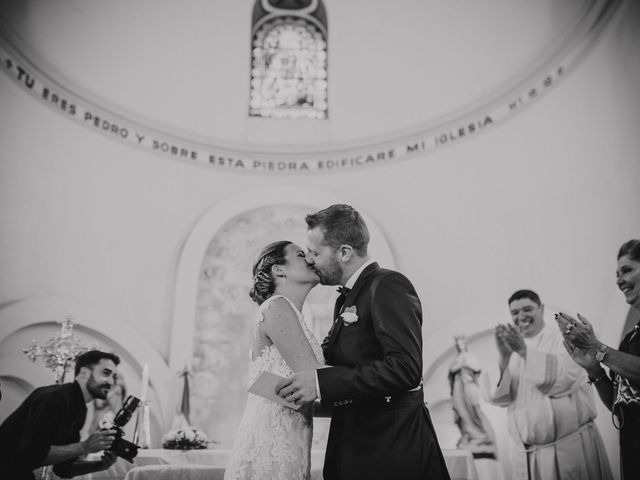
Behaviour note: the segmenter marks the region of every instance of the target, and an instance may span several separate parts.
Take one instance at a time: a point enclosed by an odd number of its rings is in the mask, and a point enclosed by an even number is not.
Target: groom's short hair
[[[366,224],[359,212],[349,205],[341,204],[336,204],[328,207],[315,213],[307,215],[305,219],[309,229],[318,228],[323,232],[325,242],[335,249],[339,248],[342,245],[348,245],[352,247],[359,256],[365,256],[370,238],[369,232]]]

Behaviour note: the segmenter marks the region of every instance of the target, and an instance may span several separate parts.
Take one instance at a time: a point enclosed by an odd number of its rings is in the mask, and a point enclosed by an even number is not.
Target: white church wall
[[[168,126],[172,133],[190,132],[201,138],[215,138],[224,142],[301,145],[312,143],[327,146],[340,142],[370,139],[372,143],[385,135],[446,117],[488,97],[521,79],[555,49],[590,7],[598,11],[598,0],[539,0],[535,2],[500,0],[467,1],[455,6],[446,0],[429,1],[399,0],[392,4],[381,0],[370,0],[365,7],[357,0],[325,0],[328,20],[329,122],[262,120],[248,118],[252,2],[191,2],[190,7],[150,0],[122,1],[89,5],[79,0],[62,0],[56,3],[19,0],[8,0],[0,9],[33,51],[57,73],[83,87],[89,98],[97,97],[114,110],[138,114],[151,123]]]
[[[628,6],[580,65],[547,94],[530,107],[474,137],[458,141],[438,151],[374,167],[311,175],[288,175],[226,172],[165,159],[81,126],[30,98],[4,74],[0,75],[0,137],[0,188],[1,250],[0,304],[39,297],[77,298],[117,318],[149,344],[168,365],[171,356],[173,327],[183,320],[174,316],[176,280],[181,249],[203,213],[241,193],[288,188],[321,190],[360,206],[377,223],[387,240],[398,267],[416,284],[424,306],[424,370],[452,344],[453,334],[478,332],[508,320],[505,299],[517,288],[537,289],[545,302],[573,313],[578,311],[593,321],[597,331],[616,346],[623,323],[624,300],[614,285],[615,254],[621,242],[638,235],[640,125],[638,6]],[[220,85],[187,97],[189,102],[214,104],[225,115],[193,116],[177,107],[141,98],[139,106],[162,118],[178,111],[176,121],[201,133],[215,130],[223,137],[243,139],[246,110],[237,99],[245,87],[220,71]],[[333,89],[336,115],[327,122],[339,138],[383,131],[385,118],[395,126],[405,121],[383,91],[382,105],[391,113],[385,117],[338,115],[350,89],[363,86],[359,78]],[[597,420],[617,472],[617,434],[604,411]],[[331,52],[333,69],[344,71],[352,58],[336,48]],[[129,77],[122,76],[100,86],[107,93],[118,93]],[[422,110],[401,98],[408,119],[418,119]],[[227,22],[236,21],[250,10],[228,12]],[[462,87],[453,83],[442,91],[452,98]],[[24,346],[0,343],[1,355]],[[141,61],[123,56],[123,71]],[[272,140],[283,142],[297,133],[291,130]],[[416,65],[416,78],[424,78],[425,63]],[[364,105],[366,92],[359,92],[353,102]],[[235,55],[228,68],[242,70]],[[3,365],[4,375],[20,375]],[[216,96],[218,87],[229,103]],[[496,65],[486,63],[489,74]]]

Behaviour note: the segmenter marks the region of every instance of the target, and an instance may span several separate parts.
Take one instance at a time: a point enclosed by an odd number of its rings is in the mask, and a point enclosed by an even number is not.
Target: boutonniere
[[[345,327],[349,326],[357,322],[359,318],[358,318],[356,306],[346,307],[341,315],[342,320]]]

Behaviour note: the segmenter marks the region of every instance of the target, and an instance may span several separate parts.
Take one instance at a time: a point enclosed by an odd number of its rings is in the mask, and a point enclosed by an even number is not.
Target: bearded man
[[[0,478],[16,480],[34,480],[33,470],[43,466],[52,465],[55,473],[64,478],[105,470],[115,463],[117,456],[106,450],[100,460],[88,460],[81,458],[89,454],[109,449],[115,437],[116,430],[105,430],[92,433],[86,440],[80,441],[80,431],[85,421],[87,410],[86,404],[96,399],[105,399],[109,391],[115,384],[117,372],[116,368],[121,360],[115,354],[94,350],[81,354],[75,361],[75,378],[73,382],[36,388],[23,402],[0,426]]]
[[[417,292],[407,277],[398,272],[380,267],[368,254],[369,232],[363,217],[349,205],[337,204],[307,216],[307,262],[317,273],[323,285],[340,285],[340,294],[334,307],[334,324],[321,346],[329,368],[296,372],[293,377],[280,382],[276,389],[280,396],[299,405],[319,400],[324,408],[331,410],[331,423],[326,452],[323,473],[324,480],[350,480],[356,478],[375,480],[399,479],[408,480],[449,480],[449,474],[424,399],[422,387],[422,307]]]

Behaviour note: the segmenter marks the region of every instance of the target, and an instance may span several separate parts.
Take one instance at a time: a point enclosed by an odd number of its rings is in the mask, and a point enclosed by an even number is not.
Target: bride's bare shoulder
[[[278,296],[267,299],[268,305],[265,305],[263,313],[265,321],[276,322],[284,321],[289,322],[292,318],[297,320],[297,316],[292,306],[288,300],[281,296]]]

